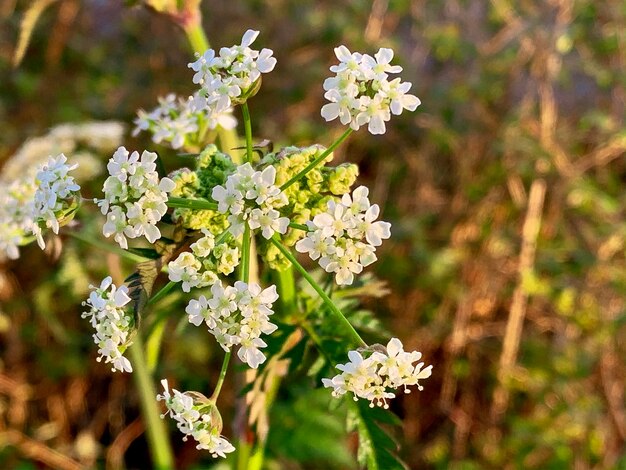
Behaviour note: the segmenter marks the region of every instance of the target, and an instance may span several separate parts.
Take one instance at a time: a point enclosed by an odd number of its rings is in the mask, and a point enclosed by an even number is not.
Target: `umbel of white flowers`
[[[88,318],[92,327],[96,330],[93,336],[94,342],[99,348],[98,362],[104,359],[106,363],[112,363],[112,371],[132,372],[131,362],[123,355],[126,349],[130,345],[134,323],[132,317],[126,313],[126,308],[131,299],[128,294],[128,287],[124,285],[117,288],[113,282],[110,276],[102,281],[99,287],[89,286],[92,290],[87,301],[83,302],[83,306],[90,308],[82,314],[82,318]]]
[[[156,170],[157,153],[145,151],[139,156],[138,152],[129,153],[125,147],[119,147],[106,165],[110,175],[103,185],[104,198],[94,200],[100,208],[102,213],[107,216],[107,220],[103,227],[103,234],[107,237],[113,235],[116,242],[124,249],[128,248],[127,238],[135,238],[143,236],[152,244],[162,236],[157,224],[167,211],[167,193],[175,189],[175,183],[169,178],[160,179]]]
[[[371,407],[378,406],[389,408],[387,400],[395,397],[395,393],[388,390],[403,387],[406,394],[411,392],[406,386],[417,385],[419,390],[424,389],[418,381],[430,377],[432,373],[432,366],[423,367],[424,363],[413,364],[421,359],[422,354],[416,351],[406,352],[400,340],[396,338],[392,338],[387,345],[384,353],[371,347],[362,351],[352,351],[348,353],[349,362],[345,364],[340,364],[335,367],[342,372],[330,379],[322,379],[324,386],[333,388],[333,396],[338,397],[349,392],[353,394],[355,402],[358,398],[369,400]],[[368,354],[367,358],[362,356]]]
[[[259,31],[247,30],[244,34],[240,45],[221,48],[217,54],[213,49],[209,49],[195,62],[188,64],[195,73],[193,79],[194,83],[201,85],[201,89],[194,97],[193,103],[196,109],[210,108],[220,112],[227,109],[232,105],[241,103],[256,92],[256,86],[262,73],[267,73],[273,70],[277,61],[273,56],[273,50],[264,48],[260,51],[249,48],[259,35]]]
[[[37,188],[33,196],[32,215],[33,222],[31,229],[36,238],[40,248],[45,249],[45,244],[40,223],[51,229],[58,235],[60,225],[59,220],[63,218],[63,212],[77,206],[76,198],[78,199],[80,187],[68,173],[77,168],[78,164],[68,165],[66,157],[63,153],[56,157],[50,157],[47,162],[41,165],[36,174],[36,180]]]
[[[168,276],[171,282],[181,282],[181,287],[184,292],[190,292],[190,288],[200,288],[213,285],[219,278],[219,274],[230,275],[240,263],[240,254],[238,246],[231,247],[226,242],[215,246],[215,236],[207,229],[201,229],[203,236],[191,245],[191,252],[182,252],[175,260],[168,263]]]
[[[267,359],[260,349],[268,345],[260,338],[261,334],[272,334],[278,327],[269,321],[269,317],[274,313],[272,305],[278,298],[275,284],[268,288],[263,289],[256,283],[235,282],[234,287],[228,286],[224,287],[219,280],[211,288],[211,296],[208,298],[203,295],[197,299],[191,300],[186,308],[190,323],[198,326],[205,322],[208,328],[225,351],[229,351],[232,346],[239,345],[238,357],[252,368],[256,368]]]
[[[149,130],[152,134],[152,141],[158,144],[164,142],[169,143],[173,149],[178,149],[183,147],[188,139],[198,142],[206,129],[216,129],[218,126],[225,129],[232,129],[236,127],[237,121],[232,114],[232,108],[219,109],[215,107],[205,107],[198,110],[193,104],[203,99],[196,94],[187,98],[178,97],[173,94],[169,94],[164,98],[158,98],[159,105],[149,112],[140,110],[134,122],[136,126],[132,133],[134,137],[142,131]]]
[[[244,231],[246,222],[251,230],[260,229],[264,238],[269,239],[277,232],[283,234],[287,231],[290,220],[286,217],[281,217],[277,209],[288,204],[287,196],[275,185],[276,171],[275,167],[269,166],[262,171],[255,171],[249,163],[237,167],[235,172],[227,178],[225,187],[218,185],[213,189],[212,194],[213,199],[218,202],[218,211],[228,215],[229,231],[235,236],[240,236]]]
[[[188,436],[192,436],[197,442],[197,449],[208,450],[213,457],[226,457],[226,453],[233,452],[236,448],[220,435],[222,428],[222,420],[215,404],[198,392],[181,392],[175,389],[170,392],[167,379],[163,379],[161,383],[164,388],[163,394],[157,394],[157,400],[165,403],[167,410],[161,417],[168,415],[175,420],[178,428],[184,435],[183,440],[187,440]]]
[[[378,204],[370,204],[368,197],[369,190],[362,185],[353,191],[352,196],[344,194],[340,202],[328,201],[326,212],[316,215],[312,221],[306,222],[309,229],[305,238],[297,242],[296,250],[302,253],[308,253],[312,260],[319,260],[320,266],[328,272],[335,274],[335,279],[338,285],[353,284],[354,274],[360,273],[364,267],[369,265],[377,260],[375,253],[376,248],[382,244],[382,240],[390,237],[390,223],[382,221],[376,221],[380,211]]]
[[[420,104],[420,100],[415,96],[407,93],[412,86],[411,82],[401,82],[399,77],[389,81],[389,73],[400,73],[403,67],[389,64],[395,55],[392,49],[382,48],[372,58],[369,54],[352,53],[343,45],[334,49],[340,64],[329,67],[336,75],[325,80],[324,84],[325,96],[330,102],[322,107],[321,114],[328,122],[339,117],[342,124],[347,125],[356,130],[367,124],[369,132],[373,134],[384,134],[386,130],[385,122],[390,120],[391,114],[398,115],[405,109],[413,112]]]

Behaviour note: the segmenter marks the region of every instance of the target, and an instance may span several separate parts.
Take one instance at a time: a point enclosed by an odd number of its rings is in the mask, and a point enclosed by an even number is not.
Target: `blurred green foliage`
[[[359,163],[360,177],[393,225],[393,237],[383,247],[375,270],[388,284],[390,295],[366,299],[366,307],[377,314],[355,313],[368,340],[381,341],[378,321],[435,366],[423,392],[397,398],[392,406],[403,422],[400,453],[411,468],[625,468],[626,263],[624,258],[626,229],[626,124],[626,12],[622,1],[564,0],[527,2],[464,0],[341,2],[248,1],[244,2],[204,1],[204,24],[214,46],[233,44],[247,27],[260,29],[262,45],[273,48],[279,63],[251,104],[255,136],[292,144],[330,143],[341,130],[323,123],[318,111],[323,103],[321,84],[333,59],[332,48],[343,43],[353,50],[374,52],[380,47],[392,47],[423,104],[415,114],[396,118],[383,138],[360,132],[336,153],[336,161]],[[6,430],[16,430],[87,464],[120,459],[112,450],[125,454],[128,468],[146,468],[143,439],[115,440],[139,415],[129,380],[95,363],[89,328],[78,316],[88,285],[112,271],[129,274],[133,268],[79,242],[65,239],[61,258],[43,254],[34,246],[25,249],[20,260],[1,266],[0,467],[34,468]],[[20,0],[1,5],[0,54],[0,159],[8,158],[21,142],[59,122],[98,118],[131,121],[137,108],[151,108],[159,94],[192,92],[188,47],[181,32],[166,19],[139,8],[127,9],[117,2],[62,0],[50,6],[41,16],[22,64],[15,70],[10,66],[22,16],[29,2]],[[356,442],[343,432],[347,409],[331,410],[329,394],[310,387],[332,370],[322,361],[312,376],[303,371],[279,390],[270,418],[268,468],[355,468]],[[215,382],[221,354],[205,335],[184,329],[183,300],[174,298],[155,306],[155,311],[179,309],[182,321],[169,320],[158,372],[166,377],[173,367],[183,389]],[[539,179],[547,184],[532,270],[517,273],[530,186]],[[527,299],[516,365],[499,380],[499,360],[516,287]],[[189,445],[177,443],[180,469],[210,463]],[[500,385],[510,394],[503,413],[494,413],[494,392]],[[157,147],[151,143],[128,137],[128,148]],[[303,363],[316,362],[310,350],[301,350]],[[177,158],[172,150],[158,149],[164,160]],[[98,446],[77,438],[86,429]],[[48,423],[56,423],[52,434],[41,431]]]

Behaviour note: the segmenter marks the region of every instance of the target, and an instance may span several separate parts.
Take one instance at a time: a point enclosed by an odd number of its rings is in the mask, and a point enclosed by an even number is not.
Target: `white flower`
[[[432,370],[432,365],[422,369],[424,363],[412,365],[422,357],[418,351],[405,352],[402,344],[398,338],[392,338],[386,348],[386,354],[379,351],[366,350],[369,355],[366,359],[359,351],[348,351],[349,362],[345,364],[339,364],[335,367],[342,372],[331,379],[322,379],[323,385],[328,388],[333,388],[332,394],[337,397],[349,392],[354,395],[354,399],[363,398],[370,401],[370,407],[377,406],[389,407],[387,400],[396,396],[388,390],[403,387],[406,393],[410,393],[406,386],[417,385],[419,390],[424,389],[418,381],[430,377]]]
[[[183,252],[175,260],[168,263],[168,276],[170,281],[175,282],[182,282],[182,290],[185,292],[189,292],[192,287],[198,287],[202,282],[202,278],[198,272],[203,268],[201,263],[191,252]]]
[[[212,286],[218,279],[218,274],[230,274],[239,263],[239,249],[235,246],[230,246],[231,242],[224,242],[215,247],[215,239],[212,233],[206,229],[202,229],[203,236],[190,245],[191,252],[182,252],[175,260],[168,263],[168,276],[171,282],[182,282],[182,291],[189,292],[191,288]]]
[[[122,355],[131,343],[131,337],[133,322],[132,316],[126,313],[126,306],[131,300],[128,294],[128,289],[125,285],[118,288],[112,283],[112,277],[107,277],[101,283],[99,287],[90,286],[92,290],[88,299],[82,305],[91,308],[80,316],[84,318],[88,318],[92,326],[96,331],[93,337],[94,341],[99,348],[98,362],[105,358],[105,363],[112,363],[112,371],[132,372],[132,367],[129,361]]]
[[[209,256],[215,247],[215,239],[212,233],[207,229],[202,228],[201,231],[203,233],[203,237],[199,239],[190,246],[193,252],[197,257],[204,258]]]
[[[158,98],[159,106],[149,112],[140,110],[134,122],[136,126],[132,135],[136,135],[142,131],[148,131],[152,133],[152,139],[155,143],[168,142],[174,150],[184,146],[186,142],[197,142],[206,130],[221,127],[227,129],[235,128],[237,121],[232,115],[232,108],[215,103],[207,106],[196,107],[195,103],[199,100],[205,100],[201,97],[195,96],[186,98],[178,97],[173,94],[169,94],[164,98]]]
[[[274,209],[264,210],[256,208],[251,211],[248,224],[253,231],[258,228],[262,228],[262,236],[267,239],[269,239],[277,232],[283,234],[285,234],[289,225],[289,219],[286,217],[280,217],[280,213]]]
[[[273,166],[268,166],[262,171],[255,171],[249,163],[237,167],[235,172],[228,176],[224,186],[219,185],[214,187],[212,191],[212,198],[218,202],[218,211],[228,215],[229,231],[235,236],[240,236],[244,232],[246,223],[251,230],[261,229],[262,234],[267,240],[277,232],[282,234],[286,233],[290,220],[286,217],[281,217],[277,209],[284,206],[288,203],[287,196],[275,185],[276,171]]]
[[[381,95],[386,99],[390,100],[390,110],[395,115],[401,114],[402,110],[405,109],[413,111],[421,104],[420,99],[413,95],[407,94],[411,87],[411,83],[407,82],[401,82],[398,77],[390,82],[384,81],[381,87]]]
[[[335,53],[340,63],[329,68],[336,76],[327,78],[324,83],[325,97],[330,103],[324,105],[321,110],[321,114],[327,122],[339,118],[341,123],[357,130],[366,124],[371,134],[382,134],[386,132],[386,122],[390,120],[392,113],[398,115],[405,109],[413,112],[420,103],[418,98],[407,93],[412,83],[401,82],[399,78],[389,81],[388,74],[401,72],[403,68],[390,64],[394,54],[391,49],[382,48],[372,57],[366,54],[352,53],[344,46],[335,47]]]
[[[190,435],[197,441],[197,449],[208,450],[213,457],[225,457],[227,453],[233,452],[235,448],[224,438],[220,436],[222,428],[222,420],[213,402],[197,392],[181,392],[175,389],[170,392],[168,381],[164,379],[160,382],[164,388],[164,393],[156,395],[157,401],[163,401],[167,409],[166,413],[162,414],[161,419],[168,415],[176,422],[179,430],[184,434],[183,441]]]
[[[29,139],[9,158],[4,161],[0,178],[0,261],[6,258],[15,259],[19,257],[19,246],[31,243],[33,233],[36,238],[43,238],[43,231],[46,227],[55,228],[56,223],[53,219],[48,220],[50,213],[44,210],[44,217],[35,222],[35,194],[40,184],[36,181],[39,168],[49,160],[49,156],[63,153],[69,157],[65,164],[71,171],[76,181],[87,181],[97,176],[104,169],[99,158],[91,152],[111,151],[123,137],[124,126],[116,122],[88,122],[79,124],[63,124],[53,127],[46,135]],[[60,226],[71,218],[74,205],[78,201],[78,193],[69,196],[56,218]],[[48,180],[44,185],[49,191],[54,185]],[[50,200],[44,197],[40,200],[44,202]]]
[[[103,228],[103,234],[107,237],[115,234],[115,239],[122,248],[128,248],[127,238],[137,238],[143,236],[152,244],[162,236],[157,224],[167,211],[167,193],[175,189],[175,182],[168,178],[159,179],[156,169],[157,154],[145,150],[140,157],[138,152],[129,153],[124,147],[119,147],[109,161],[107,168],[110,173],[103,186],[104,198],[96,201],[103,214],[107,216],[107,221]]]
[[[391,225],[387,222],[377,220],[380,210],[378,204],[370,205],[367,187],[361,186],[352,191],[352,195],[344,194],[340,202],[336,202],[332,200],[327,203],[327,210],[315,216],[312,221],[307,222],[308,231],[306,236],[297,242],[295,247],[298,252],[308,253],[312,260],[318,260],[320,266],[328,272],[335,274],[335,281],[340,285],[348,285],[353,283],[355,274],[359,274],[363,268],[375,262],[377,258],[375,254],[376,247],[382,245],[382,240],[391,237],[390,229]]]
[[[43,223],[47,227],[52,229],[54,233],[58,233],[60,225],[58,218],[63,216],[63,212],[69,209],[71,204],[75,204],[80,186],[76,184],[73,177],[68,175],[69,171],[78,168],[76,164],[68,166],[66,157],[63,153],[55,157],[50,157],[47,162],[40,166],[36,174],[37,189],[33,197],[32,215],[33,223],[31,227],[32,232],[36,237],[40,248],[45,248],[45,244],[39,223]]]
[[[30,236],[33,232],[33,225],[34,195],[37,189],[34,178],[26,177],[8,184],[0,183],[0,262],[5,256],[11,259],[15,259],[19,258],[19,246],[28,243]]]
[[[194,62],[187,65],[195,72],[193,82],[202,86],[196,97],[192,101],[192,105],[197,109],[209,108],[216,105],[219,109],[227,108],[241,100],[242,95],[246,99],[249,92],[253,91],[254,86],[262,74],[272,71],[276,64],[276,60],[273,56],[273,50],[263,48],[260,52],[249,48],[260,32],[248,29],[244,34],[240,45],[236,45],[229,48],[224,47],[220,49],[218,54],[213,50],[209,49]]]
[[[237,353],[240,359],[251,367],[255,369],[267,359],[261,350],[268,345],[260,338],[262,334],[271,334],[278,328],[268,320],[273,313],[272,304],[277,300],[278,296],[275,285],[262,290],[258,284],[237,281],[234,286],[225,286],[218,280],[211,288],[211,298],[201,296],[190,301],[185,310],[191,323],[197,326],[204,322],[224,350],[229,351],[234,345],[240,345]]]
[[[328,236],[324,236],[322,230],[314,230],[316,231],[309,232],[307,236],[303,238],[296,243],[296,250],[301,253],[308,253],[312,260],[316,260],[322,256],[327,257],[335,252],[335,242],[334,238]]]
[[[403,70],[401,66],[393,66],[389,64],[393,58],[394,54],[393,50],[388,48],[380,48],[373,58],[367,54],[363,56],[362,63],[364,72],[369,79],[374,79],[384,83],[389,73],[399,73]]]

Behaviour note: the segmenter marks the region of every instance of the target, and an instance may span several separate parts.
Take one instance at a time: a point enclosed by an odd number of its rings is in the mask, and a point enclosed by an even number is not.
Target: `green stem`
[[[176,283],[177,282],[170,281],[153,296],[148,300],[147,305],[149,305],[153,304],[157,302],[167,294],[171,290],[175,287]]]
[[[161,346],[167,322],[166,316],[161,318],[155,319],[154,324],[147,335],[145,343],[145,351],[146,363],[149,373],[153,374],[158,365]]]
[[[110,244],[84,234],[69,231],[65,233],[73,238],[101,249],[120,256],[121,257],[137,263],[143,262],[149,259],[129,252],[115,245]]]
[[[241,268],[241,280],[246,283],[249,283],[250,273],[250,256],[251,238],[250,229],[247,223],[246,224],[243,236],[242,245]]]
[[[215,203],[204,199],[189,199],[185,198],[169,197],[167,203],[168,207],[175,208],[197,209],[200,210],[212,210],[217,211],[219,206]]]
[[[228,367],[229,362],[231,357],[231,351],[228,351],[224,357],[217,384],[211,397],[211,401],[216,402],[221,390],[222,386],[224,382]]]
[[[242,111],[245,131],[246,149],[246,162],[252,162],[252,138],[251,121],[250,114],[247,102],[245,102],[241,105]]]
[[[228,241],[231,235],[230,231],[226,228],[215,240],[215,246],[217,246]]]
[[[284,318],[293,314],[296,308],[296,289],[293,268],[290,264],[287,268],[279,271],[274,271],[276,280],[277,287],[279,292],[279,300],[281,308],[281,313]]]
[[[166,470],[174,468],[174,459],[170,444],[169,436],[165,425],[161,418],[156,399],[156,391],[146,365],[143,348],[143,344],[139,332],[134,339],[134,343],[129,349],[129,353],[133,368],[133,374],[139,394],[140,404],[145,421],[145,425],[149,446],[153,461],[154,468],[161,470]]]
[[[201,54],[211,47],[201,24],[200,18],[197,19],[199,20],[185,27],[184,30],[193,53],[197,53]]]
[[[271,238],[270,240],[302,275],[320,296],[326,305],[340,323],[344,325],[349,332],[352,339],[362,347],[368,347],[365,342],[339,309],[329,297],[323,289],[297,260],[290,251],[290,250],[285,247],[275,238]]]
[[[348,128],[339,138],[318,157],[314,160],[302,170],[281,186],[280,189],[284,191],[286,189],[306,175],[310,171],[316,167],[319,163],[323,161],[353,132],[352,128]]]
[[[307,232],[311,230],[307,225],[290,222],[289,225],[290,228],[293,228],[299,230],[305,231]]]

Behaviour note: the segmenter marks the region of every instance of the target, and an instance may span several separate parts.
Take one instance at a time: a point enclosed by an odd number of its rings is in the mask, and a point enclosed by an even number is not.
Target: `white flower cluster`
[[[406,394],[411,392],[406,386],[417,385],[419,390],[424,390],[418,381],[432,376],[432,365],[423,368],[423,361],[414,366],[415,362],[421,359],[421,353],[416,351],[405,352],[401,341],[393,337],[386,346],[386,354],[375,350],[369,357],[365,358],[357,351],[348,351],[349,362],[345,364],[340,364],[335,367],[343,372],[330,379],[322,379],[323,386],[333,388],[333,396],[338,397],[348,392],[353,393],[355,402],[360,398],[369,400],[371,407],[378,406],[389,407],[387,400],[395,397],[394,393],[387,390],[403,387]]]
[[[336,76],[327,78],[324,83],[325,97],[330,103],[322,106],[321,114],[328,122],[338,117],[343,125],[349,124],[355,131],[367,123],[369,132],[373,134],[384,134],[386,130],[385,122],[390,120],[391,114],[398,115],[405,109],[413,112],[421,102],[416,96],[407,93],[411,87],[411,82],[401,82],[399,78],[388,80],[388,73],[399,73],[403,69],[399,66],[390,64],[394,54],[393,49],[381,48],[372,58],[369,54],[352,53],[344,46],[335,47],[335,53],[340,63],[329,68]]]
[[[190,323],[198,326],[204,322],[225,351],[229,351],[232,346],[239,345],[238,357],[252,368],[256,368],[266,360],[265,356],[259,349],[268,345],[260,338],[261,334],[272,334],[278,327],[269,321],[269,316],[273,314],[272,305],[278,298],[275,285],[262,290],[258,284],[238,281],[232,286],[224,287],[219,280],[211,288],[211,297],[200,296],[197,300],[191,300],[186,308]]]
[[[46,161],[49,155],[66,154],[71,162],[75,163],[80,159],[80,168],[75,171],[75,178],[80,181],[88,181],[102,172],[101,160],[94,153],[109,153],[119,146],[123,138],[125,129],[123,124],[115,121],[95,121],[82,123],[63,124],[53,127],[46,135],[30,138],[8,159],[2,167],[0,179],[6,181],[22,180],[26,176],[34,178],[34,171],[38,166]]]
[[[128,287],[124,285],[118,288],[113,284],[111,277],[106,277],[102,282],[99,287],[91,286],[92,291],[87,301],[81,304],[91,308],[80,316],[84,318],[89,318],[90,323],[96,332],[93,336],[95,344],[99,347],[98,351],[100,355],[96,361],[100,362],[104,357],[106,363],[112,363],[112,371],[132,372],[132,367],[130,361],[122,355],[131,343],[131,335],[133,324],[132,316],[126,313],[125,307],[131,300],[128,294]]]
[[[25,178],[9,183],[0,182],[0,262],[6,257],[10,259],[15,259],[19,258],[19,246],[26,244],[31,239],[33,220],[32,216],[33,210],[34,195],[37,189],[33,178]]]
[[[53,230],[57,235],[60,227],[58,218],[63,216],[63,211],[69,209],[72,204],[76,204],[79,194],[80,186],[75,182],[73,177],[68,175],[69,171],[77,168],[78,164],[68,165],[66,156],[62,153],[56,157],[50,157],[47,162],[38,167],[36,178],[37,189],[33,197],[33,210],[32,214],[33,222],[31,229],[41,249],[45,248],[45,244],[40,223]]]
[[[228,219],[230,224],[229,231],[235,236],[241,235],[244,231],[246,222],[251,230],[260,229],[263,237],[270,239],[277,232],[282,234],[286,233],[290,220],[286,217],[281,217],[277,209],[288,204],[287,196],[275,185],[276,169],[270,165],[262,171],[256,171],[247,163],[238,167],[234,173],[229,175],[224,186],[219,185],[214,187],[212,191],[212,198],[218,202],[218,211],[225,214],[229,214]]]
[[[156,165],[157,154],[152,152],[144,151],[140,157],[138,152],[129,153],[125,147],[119,147],[106,165],[110,175],[106,180],[103,187],[104,199],[95,201],[101,209],[102,214],[107,215],[107,220],[103,227],[103,233],[107,238],[115,234],[114,238],[123,249],[128,248],[127,238],[136,238],[143,235],[150,243],[154,243],[162,235],[156,225],[167,211],[167,193],[175,189],[175,184],[170,178],[163,178],[159,181]]]
[[[276,62],[272,50],[264,48],[260,52],[249,47],[259,35],[259,31],[247,30],[243,37],[240,45],[220,49],[218,54],[212,49],[207,50],[197,61],[188,65],[195,72],[193,82],[202,86],[194,101],[194,106],[198,109],[215,108],[219,113],[239,102],[245,101],[249,94],[254,92],[255,84],[260,78],[262,73],[268,73],[274,69]]]
[[[4,162],[0,174],[0,260],[19,258],[19,246],[25,245],[32,241],[35,205],[34,196],[37,189],[36,175],[40,166],[46,163],[50,155],[68,154],[73,168],[77,162],[80,167],[73,169],[73,177],[78,181],[90,181],[102,171],[101,161],[93,152],[107,152],[117,147],[124,133],[124,127],[121,123],[110,121],[75,124],[63,124],[53,127],[46,135],[27,139],[13,155]]]
[[[183,292],[189,292],[191,288],[198,288],[210,286],[218,280],[218,274],[230,275],[239,264],[240,258],[240,253],[238,248],[225,243],[215,246],[215,238],[209,230],[202,229],[203,236],[191,245],[191,252],[182,252],[174,261],[168,262],[168,277],[171,282],[182,282],[182,288]]]
[[[151,131],[153,142],[158,144],[164,141],[170,143],[172,148],[179,149],[183,146],[188,135],[216,128],[220,126],[225,129],[233,129],[238,124],[232,113],[232,108],[228,107],[219,109],[215,107],[205,107],[197,111],[192,104],[200,98],[190,97],[186,99],[170,94],[164,98],[158,97],[159,105],[150,112],[140,110],[134,122],[136,126],[132,135],[136,135],[143,131]]]
[[[370,205],[368,197],[369,191],[366,187],[360,186],[353,191],[352,196],[344,194],[340,202],[328,201],[326,212],[316,215],[312,221],[306,222],[309,228],[306,237],[296,242],[296,250],[301,253],[308,253],[312,260],[318,260],[321,267],[330,273],[335,273],[335,279],[338,285],[348,285],[353,283],[354,275],[360,273],[364,267],[369,265],[376,261],[375,249],[382,244],[382,240],[390,237],[390,223],[377,220],[380,210],[377,204]]]
[[[176,422],[178,428],[184,435],[183,439],[185,442],[190,434],[198,443],[196,447],[201,450],[208,450],[214,458],[219,456],[224,458],[226,453],[234,452],[235,447],[220,435],[222,428],[222,422],[215,405],[200,394],[195,392],[181,392],[175,389],[170,392],[167,380],[163,379],[161,383],[164,388],[163,394],[157,394],[157,401],[164,401],[168,411],[160,417],[163,418],[169,414]]]

